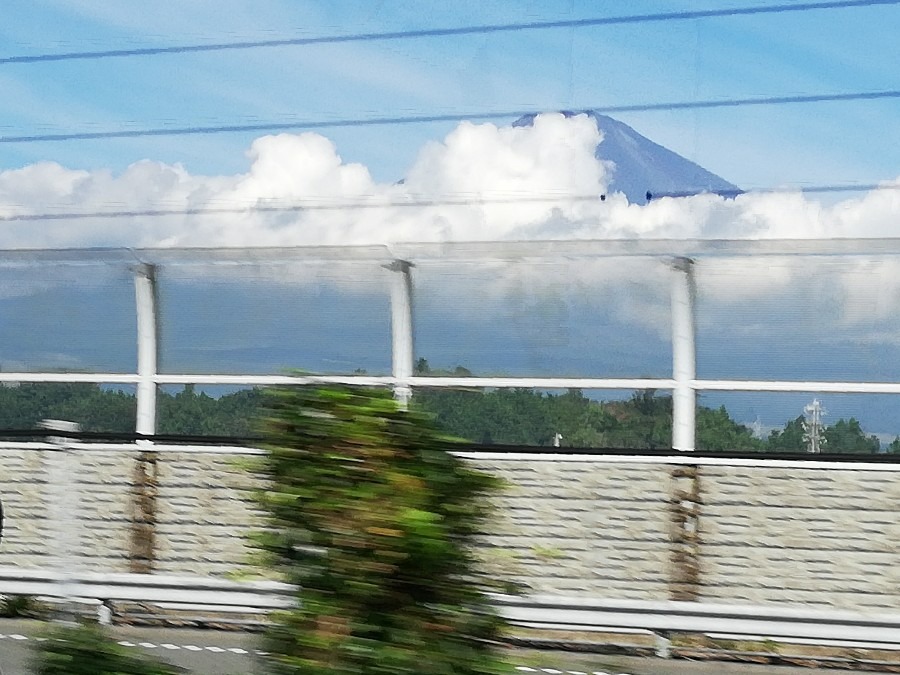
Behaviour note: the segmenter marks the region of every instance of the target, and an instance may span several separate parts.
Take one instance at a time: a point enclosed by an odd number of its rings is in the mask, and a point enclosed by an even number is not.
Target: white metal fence
[[[137,400],[136,433],[152,435],[157,431],[157,390],[165,385],[248,386],[319,382],[391,387],[404,403],[417,387],[465,387],[614,390],[658,389],[673,393],[672,446],[679,450],[695,450],[697,393],[734,392],[900,394],[900,374],[893,365],[900,338],[894,307],[900,297],[900,240],[889,240],[767,241],[573,241],[398,245],[381,247],[256,249],[8,251],[0,254],[0,266],[7,281],[23,272],[66,268],[80,279],[102,266],[130,269],[134,287],[136,355],[134,370],[105,370],[81,366],[11,370],[5,362],[0,382],[84,382],[134,386]],[[215,281],[222,296],[234,290],[227,282],[239,270],[251,267],[255,278],[288,297],[316,275],[347,281],[341,271],[347,264],[370,275],[353,279],[354,292],[385,293],[390,316],[378,318],[378,326],[390,325],[388,337],[366,323],[381,311],[381,300],[347,305],[354,313],[371,304],[372,315],[344,317],[356,332],[357,351],[379,351],[383,340],[389,347],[389,372],[294,375],[216,368],[204,373],[202,364],[179,371],[160,367],[169,337],[188,345],[177,363],[190,356],[190,343],[215,335],[218,323],[203,333],[202,297],[176,315],[166,307],[179,304],[165,286],[181,270]],[[465,356],[466,329],[492,341],[493,353],[503,354],[503,339],[523,339],[521,325],[536,326],[530,359],[541,362],[538,374],[417,373],[416,359],[431,354],[416,352],[423,311],[430,326],[427,346],[446,345],[451,359]],[[797,378],[701,376],[705,373],[727,372],[736,358],[721,345],[757,350],[755,370],[781,369],[771,337],[783,330],[782,343],[802,356],[844,339],[847,354],[861,354],[863,367],[842,378],[822,378],[820,373],[846,373],[856,365],[839,368],[841,358],[822,358],[811,366],[798,359]],[[577,358],[590,361],[592,339],[606,360],[591,362],[588,375],[558,373],[578,368],[552,360],[554,349],[576,342],[575,331],[582,330]],[[327,317],[295,337],[301,358],[291,366],[307,367],[302,358],[305,344],[338,340],[341,331]],[[768,304],[787,290],[796,289],[785,315],[777,318],[765,339],[757,339],[753,322],[773,313]],[[254,299],[249,297],[243,306],[232,303],[210,311],[217,321],[254,323]],[[555,334],[560,319],[584,318],[593,311],[619,313],[605,324]],[[455,283],[456,291],[444,310],[481,312],[477,320],[466,316],[443,328],[431,313],[448,298],[440,293]],[[809,307],[812,317],[839,308],[821,319],[819,332],[806,332],[809,348],[804,352],[798,309]],[[535,312],[535,321],[510,314],[496,315],[503,303],[530,293],[533,300],[521,301],[515,312]],[[178,335],[178,320],[188,318],[199,327],[193,335]],[[614,351],[614,331],[624,321],[632,328]],[[669,365],[652,377],[641,371],[659,371],[656,365],[640,361],[648,355]],[[123,328],[97,321],[96,336]],[[507,281],[502,293],[493,295],[484,288],[494,282]],[[557,289],[552,297],[532,289],[546,282]],[[628,345],[650,335],[641,350],[630,354]],[[581,294],[567,310],[564,306],[569,291]],[[7,288],[0,305],[11,296],[30,293]],[[15,337],[17,326],[11,320],[4,333]],[[503,275],[513,265],[518,276]],[[606,305],[590,303],[600,295]]]

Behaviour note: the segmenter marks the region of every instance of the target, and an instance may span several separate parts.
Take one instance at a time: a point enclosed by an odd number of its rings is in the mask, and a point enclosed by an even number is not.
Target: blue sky
[[[0,135],[193,124],[208,125],[287,119],[309,120],[503,110],[542,110],[670,101],[900,89],[899,5],[440,38],[0,66]],[[421,2],[412,0],[336,2],[201,0],[159,0],[151,4],[92,0],[4,0],[0,13],[0,56],[418,29],[432,27],[533,21],[789,3],[760,0],[589,2],[582,0]],[[878,181],[900,175],[900,99],[690,111],[630,113],[617,116],[645,135],[743,187]],[[55,160],[71,168],[119,170],[143,158],[182,163],[194,174],[227,174],[246,170],[245,150],[255,134],[1,145],[0,168],[15,168],[41,160]],[[378,180],[400,179],[425,141],[443,137],[455,124],[323,130],[346,160],[364,162]]]

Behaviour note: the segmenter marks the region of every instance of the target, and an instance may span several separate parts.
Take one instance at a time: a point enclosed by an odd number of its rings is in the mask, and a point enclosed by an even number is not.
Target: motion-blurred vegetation
[[[257,468],[269,485],[257,498],[268,519],[268,528],[254,536],[265,560],[280,576],[300,589],[295,608],[275,615],[266,638],[270,672],[280,675],[372,675],[381,674],[478,675],[505,671],[493,648],[501,625],[484,592],[486,581],[477,574],[471,543],[489,512],[484,498],[498,485],[494,478],[468,468],[448,451],[455,445],[440,434],[424,414],[401,411],[389,392],[348,387],[273,389],[265,404],[267,452]]]
[[[121,645],[99,626],[92,624],[70,625],[55,625],[44,633],[43,640],[37,643],[32,670],[37,675],[177,675],[186,671],[150,658]]]

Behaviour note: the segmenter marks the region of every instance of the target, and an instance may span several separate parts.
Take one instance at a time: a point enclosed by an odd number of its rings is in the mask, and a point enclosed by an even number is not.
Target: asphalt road
[[[182,629],[115,627],[112,633],[126,646],[145,651],[197,674],[244,675],[262,671],[259,665],[260,655],[256,648],[256,636],[243,633]],[[573,654],[569,653],[519,650],[510,653],[510,661],[519,673],[558,675],[763,675],[807,675],[822,671],[804,668],[685,661],[616,656]],[[45,624],[33,621],[0,619],[0,675],[31,675],[28,665],[31,649]],[[835,675],[856,673],[860,671],[827,669],[828,673]]]

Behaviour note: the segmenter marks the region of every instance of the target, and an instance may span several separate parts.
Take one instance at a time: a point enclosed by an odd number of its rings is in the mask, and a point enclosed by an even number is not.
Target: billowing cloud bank
[[[0,248],[51,248],[105,246],[239,246],[342,245],[442,241],[637,238],[787,238],[888,237],[900,235],[900,177],[893,183],[898,189],[880,189],[827,206],[798,193],[745,194],[731,200],[714,195],[657,199],[646,205],[630,204],[622,194],[605,195],[616,166],[594,158],[602,137],[591,117],[545,114],[524,128],[462,123],[443,140],[424,145],[402,184],[378,184],[363,165],[343,163],[332,142],[315,132],[259,137],[249,149],[250,170],[235,176],[194,176],[182,167],[144,160],[117,174],[66,169],[50,161],[0,173],[0,216],[34,213],[219,210],[215,213],[5,222],[0,232]],[[790,314],[796,330],[807,330],[806,308],[818,307],[832,316],[831,330],[847,329],[854,342],[900,342],[900,324],[893,326],[900,306],[900,261],[890,257],[871,263],[863,259],[801,262],[750,256],[739,261],[706,259],[698,277],[701,296],[700,326],[716,326],[736,308],[742,311],[765,298],[778,298],[774,314]],[[456,305],[455,298],[478,295],[474,318],[480,317],[485,305],[515,308],[518,296],[546,297],[555,283],[565,281],[558,293],[581,293],[590,305],[612,303],[615,316],[665,335],[668,331],[668,267],[637,260],[608,263],[601,260],[530,269],[528,265],[483,269],[484,279],[424,284],[439,304]],[[310,271],[287,273],[273,270],[271,281],[308,282]],[[309,208],[282,210],[278,207],[299,204]],[[453,313],[464,318],[465,308],[457,306]]]
[[[223,209],[240,211],[210,215],[6,222],[0,235],[0,248],[110,246],[214,246],[360,244],[425,241],[579,238],[796,238],[895,236],[900,214],[900,189],[879,190],[826,207],[797,193],[747,194],[731,200],[711,195],[653,201],[645,206],[631,204],[621,195],[610,195],[605,201],[589,198],[604,193],[615,167],[595,159],[594,152],[602,139],[592,119],[549,114],[538,117],[533,127],[497,127],[491,124],[462,123],[442,141],[424,146],[402,184],[376,184],[365,166],[344,163],[328,138],[312,133],[261,137],[249,149],[249,172],[233,176],[193,176],[180,166],[141,160],[120,174],[71,170],[50,161],[0,173],[0,216],[55,212]],[[243,207],[300,204],[312,206],[308,210],[255,212]],[[341,208],[362,203],[367,208]]]

